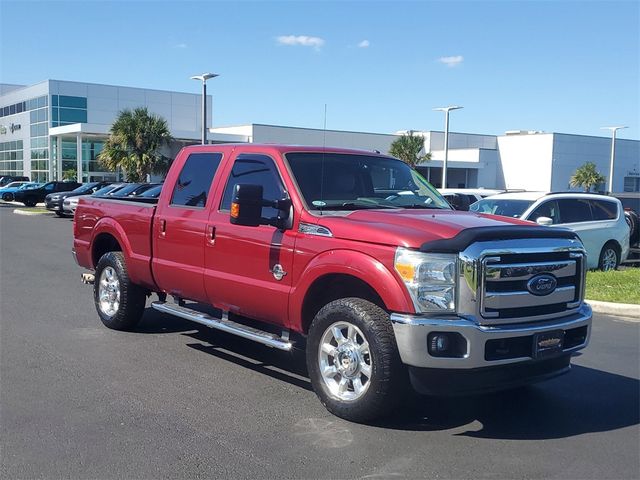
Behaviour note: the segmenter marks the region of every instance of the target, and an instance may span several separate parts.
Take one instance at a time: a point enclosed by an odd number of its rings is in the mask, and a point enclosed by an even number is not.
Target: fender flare
[[[342,274],[354,277],[369,285],[380,297],[384,303],[388,311],[408,313],[414,313],[414,308],[409,294],[394,273],[378,260],[364,253],[352,250],[343,249],[326,251],[313,258],[306,266],[291,292],[289,306],[290,327],[297,331],[302,331],[302,310],[305,298],[307,293],[316,280],[326,275],[335,274]]]

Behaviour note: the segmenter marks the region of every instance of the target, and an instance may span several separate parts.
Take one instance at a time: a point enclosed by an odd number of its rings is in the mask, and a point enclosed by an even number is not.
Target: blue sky
[[[631,128],[617,132],[620,138],[640,138],[640,2],[508,1],[497,2],[361,1],[160,2],[154,1],[70,2],[0,1],[0,82],[29,84],[49,78],[172,90],[199,93],[200,85],[188,77],[208,70],[222,75],[208,83],[214,101],[214,126],[263,123],[322,128],[327,103],[327,128],[386,133],[406,129],[443,129],[443,113],[431,111],[433,107],[457,104],[466,107],[451,114],[451,130],[475,133],[500,134],[507,130],[522,129],[609,136],[602,126],[626,125]]]

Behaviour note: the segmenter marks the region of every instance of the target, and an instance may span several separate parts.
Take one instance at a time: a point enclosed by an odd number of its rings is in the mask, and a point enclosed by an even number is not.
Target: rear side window
[[[222,153],[191,153],[187,159],[181,171],[173,192],[170,205],[185,206],[203,208],[206,204],[209,191],[215,174],[221,161],[222,157]]]
[[[593,214],[593,220],[615,220],[618,216],[618,207],[616,202],[607,201],[603,200],[590,200]]]
[[[231,173],[226,185],[221,206],[221,210],[230,210],[234,188],[236,184],[248,184],[261,185],[263,188],[263,198],[267,200],[278,200],[283,198],[284,194],[284,189],[276,167],[272,159],[266,155],[252,154],[239,155],[235,162]],[[262,212],[262,217],[267,218],[277,217],[278,212],[275,208],[269,207],[263,207]]]
[[[593,219],[589,200],[583,199],[559,199],[558,201],[561,219],[562,223],[574,223],[592,221]]]

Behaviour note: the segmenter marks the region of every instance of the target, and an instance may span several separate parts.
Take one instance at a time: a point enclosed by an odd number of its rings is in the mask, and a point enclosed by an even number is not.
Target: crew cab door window
[[[275,200],[282,199],[285,191],[280,177],[276,167],[272,159],[266,155],[254,154],[243,154],[238,156],[234,164],[226,185],[220,209],[224,211],[230,210],[234,188],[238,184],[248,184],[261,185],[263,188],[263,198],[267,200]],[[278,211],[272,207],[263,207],[261,216],[265,218],[271,218],[278,216]]]
[[[174,188],[171,200],[170,205],[204,208],[206,204],[208,195],[212,181],[222,158],[222,153],[193,153],[187,158]]]
[[[552,219],[552,224],[557,224],[561,223],[558,205],[557,201],[552,200],[544,202],[540,205],[529,215],[528,220],[535,221],[541,217],[546,217]]]
[[[560,199],[558,202],[560,213],[562,223],[575,223],[592,221],[593,219],[589,200],[584,199]]]

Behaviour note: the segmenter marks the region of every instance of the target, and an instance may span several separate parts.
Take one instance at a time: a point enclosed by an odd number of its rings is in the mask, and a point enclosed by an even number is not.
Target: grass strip
[[[599,271],[587,271],[586,292],[585,296],[587,299],[608,302],[628,304],[640,304],[640,268],[625,268],[621,270],[605,272]]]

